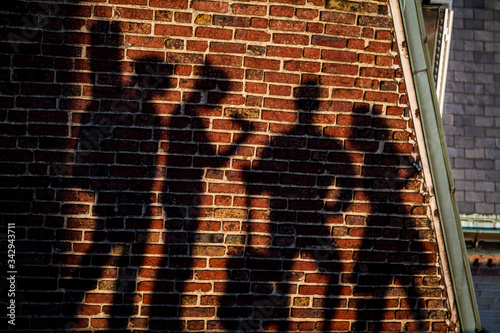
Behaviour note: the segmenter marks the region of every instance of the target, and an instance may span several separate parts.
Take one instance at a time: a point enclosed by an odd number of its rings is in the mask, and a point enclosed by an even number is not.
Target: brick
[[[124,32],[126,32],[144,34],[149,34],[151,31],[151,24],[147,24],[130,22],[119,21],[115,21],[111,23],[111,31],[123,33]]]
[[[302,49],[298,48],[287,47],[275,46],[268,46],[267,49],[267,56],[276,57],[284,57],[297,58],[301,58],[302,56]]]
[[[170,63],[191,64],[197,64],[195,63],[202,64],[203,62],[203,56],[199,54],[185,53],[167,52],[166,55],[166,60]]]
[[[299,32],[303,32],[306,30],[306,26],[304,22],[300,22],[285,20],[270,20],[269,25],[272,30],[290,31]]]
[[[334,22],[336,22],[346,24],[354,24],[356,21],[356,15],[354,14],[341,13],[332,11],[322,11],[320,17],[321,21]]]
[[[186,0],[151,0],[150,2],[150,6],[155,7],[165,8],[186,9],[188,8],[188,1]]]
[[[316,62],[298,61],[285,61],[284,64],[284,69],[287,70],[291,71],[312,72],[319,72],[320,70],[320,64]]]
[[[281,83],[298,84],[299,82],[300,76],[296,74],[275,73],[273,72],[266,72],[265,75],[265,79],[263,79],[267,82],[276,82]]]
[[[144,51],[128,50],[127,53],[127,57],[128,57],[133,60],[142,60],[147,59],[150,61],[157,61],[159,62],[164,61],[165,57],[165,53],[164,52]]]
[[[328,60],[342,62],[356,62],[358,57],[356,52],[345,51],[323,50],[322,53],[322,58]]]
[[[283,86],[271,85],[269,87],[269,91],[270,95],[274,95],[289,96],[291,95],[291,87],[287,86]]]
[[[204,52],[208,47],[208,43],[204,41],[195,41],[189,40],[191,41],[187,41],[187,50],[190,51]]]
[[[292,17],[294,16],[295,8],[287,6],[285,6],[271,5],[269,11],[270,15],[275,16]]]
[[[267,84],[262,83],[258,83],[248,82],[246,85],[245,91],[247,92],[261,94],[265,94],[267,91]]]
[[[359,69],[357,65],[352,65],[325,63],[322,68],[322,72],[333,74],[353,75],[357,74]]]
[[[296,108],[295,103],[296,102],[285,99],[267,98],[266,98],[264,100],[264,106],[268,108],[278,109],[289,110],[293,110]],[[267,114],[268,113],[264,112],[263,116]]]
[[[133,46],[147,47],[154,48],[163,48],[165,44],[164,45],[164,41],[162,38],[150,37],[128,36],[127,37],[127,43],[128,43]]]
[[[214,65],[218,65],[233,66],[238,67],[242,65],[242,57],[238,56],[222,55],[207,55],[206,59],[210,64]]]
[[[251,19],[251,25],[253,28],[266,29],[267,29],[268,25],[268,20],[264,18],[255,18],[255,17]]]
[[[386,28],[390,27],[391,23],[389,19],[387,17],[375,16],[359,16],[358,19],[358,24],[361,26],[379,27]]]
[[[278,60],[273,60],[261,58],[257,58],[245,57],[245,59],[244,63],[245,67],[273,70],[279,70],[280,68],[280,61]]]
[[[360,27],[352,26],[346,26],[327,24],[325,28],[325,33],[328,34],[337,36],[356,37],[360,37],[361,33],[361,29]]]
[[[214,15],[213,18],[213,24],[215,25],[219,25],[225,27],[225,26],[238,27],[250,27],[251,25],[251,18],[245,17],[224,16],[220,15]]]
[[[230,30],[226,29],[222,29],[205,27],[200,27],[196,28],[195,36],[198,37],[208,38],[213,39],[219,39],[228,40],[233,38],[233,32]]]
[[[305,9],[297,8],[296,11],[295,15],[299,18],[301,19],[312,20],[316,18],[319,14],[317,10],[313,9]]]
[[[334,98],[349,99],[361,99],[363,95],[363,91],[359,90],[351,89],[334,89],[332,93],[332,97]]]
[[[130,19],[143,20],[151,20],[153,17],[153,13],[155,13],[151,10],[138,9],[134,8],[121,7],[117,7],[115,10],[116,16],[117,16]]]
[[[399,94],[391,93],[368,92],[367,92],[365,95],[365,99],[368,101],[376,101],[392,103],[396,103],[399,99]]]
[[[276,43],[280,44],[299,45],[308,45],[309,43],[309,37],[305,35],[291,34],[283,34],[275,33],[273,36],[273,41]]]
[[[228,11],[228,3],[226,2],[212,1],[194,0],[191,4],[191,8],[192,8],[199,11],[208,12],[218,12],[222,13]]]
[[[214,52],[229,53],[245,53],[246,51],[246,45],[242,43],[238,43],[218,42],[211,42],[210,45],[210,51]]]
[[[243,14],[253,16],[263,16],[267,14],[267,8],[268,7],[259,5],[237,4],[233,4],[232,6],[232,10],[234,14]]]
[[[271,39],[271,35],[263,31],[255,30],[249,30],[237,29],[235,33],[235,39],[239,40],[256,41],[267,42]]]
[[[326,46],[331,47],[342,48],[346,47],[348,41],[344,38],[338,37],[334,37],[322,36],[314,35],[311,40],[311,44],[321,46]]]
[[[190,37],[193,35],[193,31],[191,27],[186,26],[170,25],[162,25],[158,24],[156,25],[155,26],[155,34],[160,35],[177,36],[186,37]]]
[[[367,47],[364,49],[369,52],[380,53],[386,53],[391,49],[392,45],[392,43],[387,43],[371,41]]]

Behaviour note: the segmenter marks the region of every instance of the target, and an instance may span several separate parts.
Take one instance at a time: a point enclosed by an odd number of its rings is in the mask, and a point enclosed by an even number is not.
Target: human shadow
[[[246,200],[242,205],[248,210],[244,250],[232,256],[227,263],[227,275],[231,279],[226,284],[223,297],[218,298],[217,320],[209,322],[209,329],[257,332],[269,330],[281,332],[313,330],[324,331],[361,331],[414,330],[429,329],[429,324],[422,321],[427,315],[419,293],[414,287],[422,283],[420,275],[431,274],[432,269],[424,267],[429,258],[410,255],[410,240],[417,237],[412,212],[416,207],[402,204],[406,198],[399,192],[416,186],[417,172],[408,151],[402,154],[380,145],[394,136],[391,126],[382,119],[383,107],[362,103],[337,103],[325,100],[325,89],[314,80],[306,81],[294,90],[295,102],[292,112],[298,114],[294,124],[270,124],[272,137],[268,146],[261,148],[258,157],[239,171],[231,170],[227,176],[244,183]],[[403,318],[409,321],[405,327],[392,321]],[[300,322],[300,318],[320,318],[318,322]]]
[[[163,117],[156,108],[155,132],[161,145],[162,153],[158,155],[155,168],[162,167],[162,177],[152,190],[159,192],[159,200],[165,221],[163,236],[162,254],[169,254],[154,262],[154,267],[140,268],[139,276],[151,279],[147,294],[143,300],[142,315],[148,316],[150,330],[159,331],[179,332],[189,329],[196,329],[199,322],[188,323],[184,318],[190,316],[209,316],[214,314],[214,309],[194,309],[197,302],[196,290],[208,291],[213,289],[196,270],[207,266],[209,256],[222,256],[224,239],[220,222],[210,221],[217,213],[214,207],[218,200],[225,200],[213,194],[218,192],[210,187],[215,185],[209,180],[222,180],[221,169],[231,167],[231,157],[237,153],[240,143],[245,141],[249,133],[249,122],[221,105],[231,89],[233,83],[229,81],[223,70],[206,63],[193,68],[195,77],[178,82],[188,91],[175,115]],[[212,127],[223,126],[218,129],[225,129],[227,125],[239,129],[241,134],[231,140],[230,135],[208,130],[211,125],[210,117],[221,117],[219,125],[214,123]],[[153,266],[146,258],[139,266]],[[152,253],[147,248],[139,253]]]
[[[108,327],[109,331],[128,327],[129,316],[138,314],[136,283],[136,268],[132,266],[134,243],[141,241],[140,236],[130,229],[131,221],[142,216],[143,206],[154,200],[148,192],[130,194],[131,177],[146,179],[148,170],[153,165],[155,153],[151,147],[154,143],[144,127],[147,120],[141,113],[141,89],[143,85],[141,76],[129,75],[130,69],[140,71],[139,65],[124,61],[123,38],[119,29],[110,33],[110,21],[95,21],[90,27],[90,40],[86,50],[88,60],[77,63],[78,69],[88,71],[83,74],[75,71],[59,72],[58,80],[64,82],[86,82],[82,93],[91,99],[68,98],[62,101],[61,108],[72,110],[71,136],[77,138],[74,161],[64,166],[53,166],[54,172],[60,176],[53,186],[61,188],[79,188],[79,197],[71,197],[71,192],[60,191],[62,200],[66,200],[62,213],[67,216],[66,228],[59,231],[57,248],[60,253],[57,260],[61,262],[60,288],[64,288],[63,313],[68,318],[63,328],[68,331],[89,326],[96,328]],[[168,82],[169,69],[163,68],[163,79]],[[79,214],[88,214],[90,218],[80,218]],[[91,318],[102,313],[106,318]],[[91,204],[74,205],[72,201]]]

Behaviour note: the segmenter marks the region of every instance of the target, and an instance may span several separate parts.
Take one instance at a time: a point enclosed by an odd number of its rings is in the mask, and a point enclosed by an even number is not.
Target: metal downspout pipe
[[[455,189],[448,154],[435,86],[430,69],[430,59],[423,22],[421,5],[420,0],[399,0],[399,7],[403,22],[418,107],[421,119],[425,144],[439,216],[449,267],[455,299],[458,310],[461,332],[470,333],[482,331],[470,268],[457,205],[454,193]]]

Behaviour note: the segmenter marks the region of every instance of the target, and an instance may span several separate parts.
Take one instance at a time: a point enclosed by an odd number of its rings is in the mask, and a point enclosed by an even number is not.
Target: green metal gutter
[[[399,0],[400,9],[402,16],[407,45],[420,115],[422,124],[425,143],[441,225],[458,312],[461,331],[465,333],[482,331],[468,258],[457,205],[454,193],[455,189],[449,159],[435,86],[431,73],[431,64],[423,21],[421,4],[420,0]]]

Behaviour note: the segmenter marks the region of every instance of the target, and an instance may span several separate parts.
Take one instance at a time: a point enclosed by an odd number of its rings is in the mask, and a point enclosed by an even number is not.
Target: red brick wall
[[[385,1],[357,2],[331,1],[327,9],[321,0],[241,1],[133,0],[104,0],[63,3],[16,1],[3,5],[0,56],[1,94],[0,98],[1,220],[16,225],[16,330],[39,331],[179,332],[184,331],[445,331],[452,327],[447,301],[423,177],[413,165],[419,161],[412,122],[405,110],[407,99],[393,39],[392,22]]]

